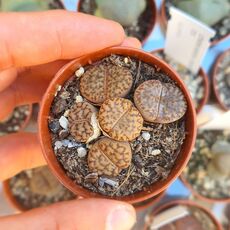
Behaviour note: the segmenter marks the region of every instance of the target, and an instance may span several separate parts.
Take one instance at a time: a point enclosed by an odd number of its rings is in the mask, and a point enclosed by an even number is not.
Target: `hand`
[[[140,47],[139,41],[133,38],[125,38],[124,32],[121,26],[114,22],[78,13],[73,13],[65,11],[47,11],[49,12],[29,13],[0,13],[0,84],[0,120],[4,119],[13,110],[15,106],[39,102],[49,83],[56,72],[69,60],[91,52],[115,45],[126,45],[136,47]],[[98,199],[87,199],[89,200],[70,201],[52,205],[48,207],[34,210],[18,215],[0,218],[0,229],[16,230],[27,229],[84,229],[130,229],[135,221],[135,212],[132,206],[118,201]],[[0,181],[13,176],[23,170],[44,165],[45,163],[36,134],[25,133],[6,135],[0,138]]]

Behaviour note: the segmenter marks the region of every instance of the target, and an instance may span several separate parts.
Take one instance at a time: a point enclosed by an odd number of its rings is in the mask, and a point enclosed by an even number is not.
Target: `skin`
[[[32,103],[39,102],[54,74],[69,60],[104,48],[118,45],[129,46],[140,48],[140,43],[137,39],[131,38],[126,38],[123,30],[119,23],[82,14],[58,10],[54,11],[27,13],[0,13],[0,51],[1,55],[0,62],[0,120],[4,120],[14,108],[15,106]],[[83,230],[99,229],[117,229],[121,230],[126,229],[131,229],[136,219],[134,208],[130,205],[119,201],[99,199],[86,199],[59,203],[43,208],[36,209],[25,213],[0,218],[0,229],[19,229],[31,229],[35,230],[40,229],[56,230],[57,229],[78,230],[85,229]],[[0,137],[0,179],[2,181],[15,175],[23,170],[40,166],[46,164],[41,151],[37,136],[36,134],[28,133],[19,133]]]

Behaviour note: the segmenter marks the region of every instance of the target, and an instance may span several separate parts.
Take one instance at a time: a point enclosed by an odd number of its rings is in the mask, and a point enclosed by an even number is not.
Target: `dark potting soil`
[[[24,122],[25,122],[27,118],[30,114],[30,107],[29,105],[26,105],[22,106],[16,107],[12,113],[6,121],[2,122],[0,122],[0,136],[9,133],[13,133],[19,131],[19,130],[22,126]]]
[[[61,0],[53,0],[49,2],[49,8],[52,9],[63,9],[64,8],[62,3]]]
[[[161,51],[153,54],[159,57],[169,64],[179,75],[187,87],[193,100],[196,110],[200,105],[200,104],[204,97],[205,96],[204,81],[202,77],[199,72],[196,74],[194,74],[189,70],[182,65],[176,62],[164,54],[165,53]]]
[[[200,130],[198,133],[195,146],[192,156],[186,168],[183,173],[183,175],[185,178],[193,188],[196,191],[200,194],[206,197],[215,199],[230,198],[230,175],[226,178],[220,178],[213,174],[215,173],[208,173],[208,168],[212,159],[213,159],[214,155],[211,150],[212,146],[218,141],[225,141],[230,144],[230,131],[214,130]]]
[[[210,40],[216,42],[217,41],[230,34],[230,15],[227,17],[225,17],[215,24],[216,25],[211,26],[216,32],[215,36]],[[176,6],[175,5],[177,1],[173,0],[165,0],[165,5],[166,15],[168,19],[170,18],[169,9],[169,7],[174,6]]]
[[[39,207],[48,205],[57,202],[71,200],[77,198],[74,194],[68,190],[58,182],[56,178],[52,175],[47,166],[43,166],[45,167],[40,167],[35,169],[27,170],[20,173],[9,180],[10,189],[12,194],[22,207],[26,210]],[[34,181],[33,185],[30,181]]]
[[[226,54],[222,60],[218,63],[216,75],[216,86],[218,91],[219,97],[221,101],[225,106],[226,108],[230,109],[230,50],[226,52]]]
[[[140,16],[137,22],[133,22],[133,25],[128,27],[124,27],[124,29],[126,33],[127,36],[130,36],[138,38],[141,41],[143,41],[147,35],[152,26],[152,25],[154,22],[154,17],[155,12],[153,12],[150,4],[151,0],[146,0],[147,4],[146,3],[146,8],[142,14]],[[82,5],[81,3],[79,11],[85,13],[89,14],[94,15],[95,11],[97,7],[95,0],[82,0]]]
[[[205,230],[217,230],[217,228],[210,217],[203,211],[197,207],[187,206],[181,205],[183,206],[188,210],[189,214],[184,217],[178,219],[170,223],[159,228],[157,229],[160,230]],[[147,229],[151,230],[151,227]]]
[[[66,125],[69,109],[74,104],[76,99],[82,98],[79,91],[79,78],[74,75],[62,86],[57,86],[57,93],[52,104],[49,120],[49,126],[53,148],[58,160],[68,175],[75,183],[79,184],[88,189],[95,192],[110,196],[123,196],[135,193],[146,189],[146,186],[151,185],[156,182],[167,178],[180,152],[180,148],[185,138],[185,123],[183,118],[172,123],[166,124],[149,124],[145,123],[140,136],[130,143],[132,150],[132,160],[131,164],[127,169],[123,169],[119,175],[113,178],[106,176],[99,176],[95,173],[90,172],[87,162],[87,152],[92,145],[97,139],[88,144],[76,142],[69,132],[62,127]],[[171,79],[156,66],[154,67],[140,61],[127,57],[115,55],[111,55],[96,63],[84,67],[85,71],[94,65],[102,64],[122,66],[129,69],[133,78],[133,85],[131,90],[127,97],[133,102],[133,95],[136,88],[144,81],[152,79],[157,79],[162,82],[176,84]]]

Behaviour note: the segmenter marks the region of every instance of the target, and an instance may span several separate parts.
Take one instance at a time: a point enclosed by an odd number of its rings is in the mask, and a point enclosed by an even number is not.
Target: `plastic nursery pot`
[[[166,29],[168,20],[166,13],[166,5],[165,0],[162,0],[162,3],[160,9],[160,23],[163,28]],[[230,34],[226,34],[226,35],[219,39],[216,39],[211,42],[212,47],[214,45],[215,45],[220,42],[228,38],[229,36],[230,38]]]
[[[150,9],[151,13],[152,11],[153,13],[152,17],[148,16],[148,20],[149,25],[145,35],[143,39],[140,39],[143,46],[145,44],[154,28],[155,25],[157,20],[157,8],[154,0],[145,0],[147,1],[147,5],[146,8]],[[85,1],[83,0],[79,0],[77,7],[77,11],[80,12],[81,12],[83,2]],[[92,1],[88,1],[90,5],[91,4],[93,5],[97,4],[94,1],[96,0],[92,0]],[[93,2],[94,2],[95,3],[91,3]],[[131,34],[130,36],[132,36]]]
[[[212,74],[212,85],[215,96],[221,108],[225,110],[226,111],[230,110],[229,109],[222,101],[220,98],[219,89],[218,91],[217,82],[217,78],[216,80],[217,76],[218,66],[221,61],[222,63],[222,61],[227,54],[228,53],[230,52],[230,49],[228,49],[218,56],[213,67]]]
[[[196,108],[196,112],[199,113],[207,102],[209,97],[209,84],[208,77],[204,70],[202,69],[204,68],[200,68],[199,72],[197,73],[202,77],[203,81],[204,91],[204,96],[200,102],[198,107]],[[153,54],[153,55],[157,53],[163,52],[164,49],[158,49],[150,52]]]
[[[203,211],[213,222],[217,229],[218,230],[222,230],[222,226],[221,225],[215,217],[209,210],[193,201],[187,200],[174,200],[169,202],[168,202],[158,207],[152,211],[149,215],[149,217],[145,223],[144,230],[147,230],[149,226],[152,222],[155,216],[161,212],[166,210],[170,208],[175,206],[180,205],[197,208]]]
[[[184,117],[185,121],[185,129],[186,137],[180,151],[180,155],[176,160],[174,167],[166,180],[157,182],[149,186],[147,186],[145,190],[134,194],[121,197],[113,197],[111,198],[131,203],[135,203],[143,201],[157,195],[166,189],[182,172],[190,158],[193,147],[195,143],[196,131],[196,115],[192,100],[183,82],[174,70],[164,62],[158,58],[141,50],[125,47],[112,47],[93,53],[81,57],[72,61],[63,67],[56,75],[49,86],[43,98],[39,116],[39,133],[40,141],[44,156],[49,166],[53,172],[61,182],[65,186],[74,193],[75,193],[83,197],[87,197],[110,198],[109,196],[104,196],[86,189],[77,184],[67,176],[63,168],[58,161],[53,150],[50,133],[48,126],[48,119],[51,106],[57,90],[57,85],[62,86],[74,73],[78,68],[95,62],[113,54],[127,56],[140,60],[152,66],[157,66],[164,72],[168,74],[171,79],[175,81],[183,93],[187,102],[187,110]]]
[[[9,183],[9,179],[3,182],[3,188],[4,194],[9,203],[16,211],[23,212],[29,210],[27,209],[19,203],[13,194],[12,194]]]
[[[187,181],[183,175],[182,173],[180,176],[180,179],[183,183],[195,197],[199,198],[199,199],[209,203],[217,203],[215,202],[224,203],[230,203],[230,198],[209,198],[204,196],[196,191],[191,184]]]
[[[133,205],[136,210],[137,211],[141,211],[148,208],[153,205],[154,205],[160,201],[164,196],[166,192],[167,191],[164,191],[162,192],[158,195],[148,199],[142,202],[134,203]]]

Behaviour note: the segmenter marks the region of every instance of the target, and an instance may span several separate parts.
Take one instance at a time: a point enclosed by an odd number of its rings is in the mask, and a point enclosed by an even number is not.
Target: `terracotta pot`
[[[204,196],[196,191],[193,187],[187,180],[183,175],[182,173],[180,176],[180,179],[186,187],[190,190],[193,195],[193,196],[197,197],[202,200],[206,202],[213,203],[219,202],[220,203],[230,203],[230,198],[209,198]]]
[[[156,65],[169,75],[178,84],[186,98],[188,107],[185,116],[185,127],[187,136],[181,148],[180,155],[177,159],[173,168],[167,179],[163,181],[159,181],[150,186],[149,185],[145,191],[138,192],[132,195],[121,197],[113,197],[113,199],[121,200],[126,202],[135,203],[143,201],[157,195],[166,189],[181,173],[190,159],[191,153],[195,142],[196,132],[196,115],[192,100],[183,82],[174,70],[164,62],[158,58],[141,50],[125,47],[112,47],[97,52],[86,55],[72,61],[63,67],[56,75],[49,86],[43,98],[39,116],[39,133],[40,141],[44,156],[50,168],[60,181],[70,190],[74,193],[78,194],[83,197],[92,197],[109,198],[108,196],[104,196],[86,189],[79,185],[74,183],[66,174],[63,168],[58,161],[54,153],[51,142],[50,132],[48,128],[48,119],[51,105],[55,96],[57,85],[62,85],[74,74],[75,70],[82,66],[92,63],[112,54],[123,55],[129,56],[140,60],[153,66]]]
[[[207,102],[209,97],[209,84],[208,77],[203,68],[201,67],[198,74],[202,77],[204,85],[204,96],[196,110],[197,113],[199,113]],[[154,55],[156,53],[163,52],[163,49],[158,49],[150,52]]]
[[[225,110],[226,111],[228,111],[230,108],[226,107],[225,105],[220,98],[219,91],[218,91],[216,75],[217,75],[218,67],[219,64],[224,58],[227,54],[229,51],[230,53],[230,49],[228,49],[218,56],[213,67],[212,74],[212,85],[215,96],[221,108]]]
[[[149,225],[150,224],[151,224],[155,216],[161,212],[170,208],[174,206],[181,205],[193,207],[197,208],[201,210],[208,215],[213,222],[217,229],[218,230],[222,230],[222,226],[221,225],[214,215],[209,210],[193,201],[187,200],[175,200],[168,202],[158,207],[152,211],[149,215],[149,217],[145,223],[144,228],[144,230],[147,230]]]
[[[10,183],[10,179],[6,180],[2,182],[3,190],[5,197],[8,202],[16,211],[20,212],[24,212],[30,210],[31,210],[31,209],[24,207],[16,198],[13,194],[9,183]],[[77,197],[77,199],[84,199],[81,197]]]
[[[165,4],[166,6],[165,1],[166,0],[162,0],[162,3],[160,9],[160,23],[163,29],[166,29],[167,25],[168,19],[166,15]],[[215,39],[215,40],[211,42],[211,46],[213,46],[222,41],[230,37],[230,33],[228,34],[227,34],[221,38],[219,39]]]
[[[18,202],[16,198],[12,193],[11,188],[10,190],[9,179],[5,181],[4,180],[2,184],[3,186],[3,191],[5,196],[9,203],[16,211],[23,212],[29,210],[27,209]]]
[[[149,4],[149,6],[151,9],[151,10],[154,14],[152,18],[149,18],[150,24],[150,25],[146,34],[143,40],[141,42],[143,47],[144,43],[145,44],[153,30],[157,20],[157,8],[154,0],[147,0]],[[77,7],[77,11],[80,12],[80,10],[83,0],[79,0],[78,3]]]
[[[164,196],[166,192],[167,191],[164,191],[158,195],[148,199],[142,202],[134,203],[133,205],[136,210],[137,211],[141,211],[148,208],[153,205],[154,205],[160,201]]]

